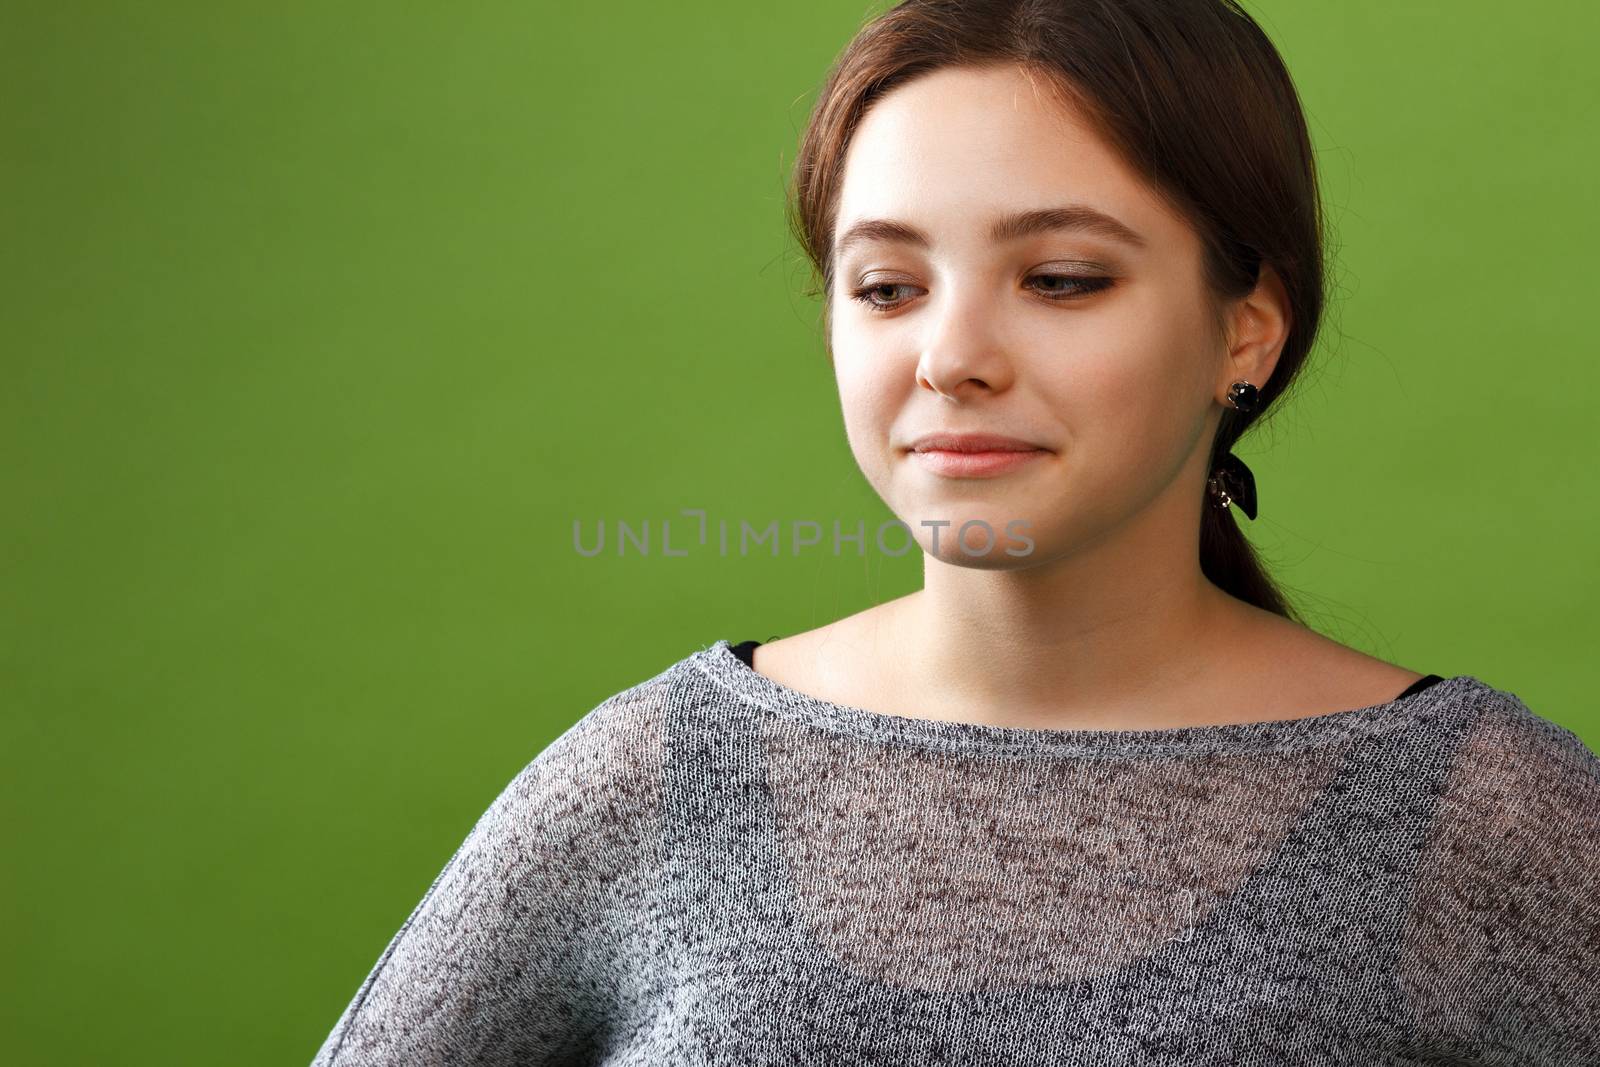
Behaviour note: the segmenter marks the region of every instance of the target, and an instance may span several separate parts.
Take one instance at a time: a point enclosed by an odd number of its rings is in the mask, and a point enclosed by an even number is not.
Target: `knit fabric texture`
[[[903,717],[823,701],[756,673],[722,639],[595,706],[523,768],[484,813],[381,954],[317,1053],[312,1067],[399,1065],[1052,1065],[1600,1065],[1600,761],[1574,733],[1532,712],[1517,696],[1462,674],[1381,705],[1288,720],[1144,730],[1029,729]]]

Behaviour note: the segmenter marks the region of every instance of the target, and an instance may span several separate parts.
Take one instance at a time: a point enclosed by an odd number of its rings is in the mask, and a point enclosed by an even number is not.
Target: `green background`
[[[580,557],[571,546],[572,519],[659,523],[691,507],[728,520],[888,518],[852,463],[801,260],[783,225],[784,180],[807,109],[829,63],[870,9],[857,1],[770,4],[6,3],[0,30],[0,440],[7,505],[0,523],[3,842],[0,1025],[12,1064],[305,1063],[395,931],[488,802],[540,749],[597,702],[707,644],[804,630],[918,586],[919,558],[870,555]],[[1351,2],[1252,6],[1295,72],[1312,123],[1340,254],[1330,324],[1293,408],[1239,448],[1261,481],[1264,516],[1248,530],[1318,630],[1419,671],[1475,674],[1600,746],[1587,657],[1594,645],[1596,480],[1590,418],[1599,377],[1587,307],[1595,277],[1595,5]]]

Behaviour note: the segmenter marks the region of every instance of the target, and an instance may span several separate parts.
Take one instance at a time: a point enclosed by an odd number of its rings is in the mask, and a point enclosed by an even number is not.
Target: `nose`
[[[1015,375],[1014,363],[1001,343],[993,309],[993,301],[980,293],[957,294],[947,289],[940,309],[930,324],[931,334],[923,346],[916,368],[917,385],[950,400],[958,401],[974,394],[1002,392],[1011,386]]]

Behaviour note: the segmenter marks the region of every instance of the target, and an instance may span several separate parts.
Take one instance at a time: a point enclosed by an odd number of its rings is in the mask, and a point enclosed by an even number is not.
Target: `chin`
[[[991,510],[975,513],[970,509],[944,509],[930,507],[917,511],[913,517],[902,517],[925,554],[954,565],[991,569],[1007,569],[1026,566],[1036,559],[1038,552],[1038,523],[1016,513]]]
[[[941,551],[936,555],[930,551],[925,554],[930,556],[949,566],[966,569],[997,572],[1022,571],[1030,568],[1036,564],[1037,548],[1028,556],[1011,556],[1006,554],[1003,548],[984,556],[970,556],[960,552],[951,553],[941,543]]]

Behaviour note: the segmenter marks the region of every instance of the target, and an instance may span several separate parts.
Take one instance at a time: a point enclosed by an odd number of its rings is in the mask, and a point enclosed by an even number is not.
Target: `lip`
[[[933,473],[953,477],[990,477],[1010,472],[1048,454],[1050,450],[1015,438],[992,434],[956,434],[936,433],[918,438],[908,449],[909,454],[923,467]]]
[[[987,433],[955,433],[938,432],[923,435],[912,442],[908,449],[913,452],[935,451],[972,453],[1045,450],[1040,445],[1003,435]]]
[[[1006,473],[1021,467],[1047,454],[1043,449],[972,452],[932,450],[911,453],[915,460],[926,469],[936,474],[954,477],[988,477]]]

